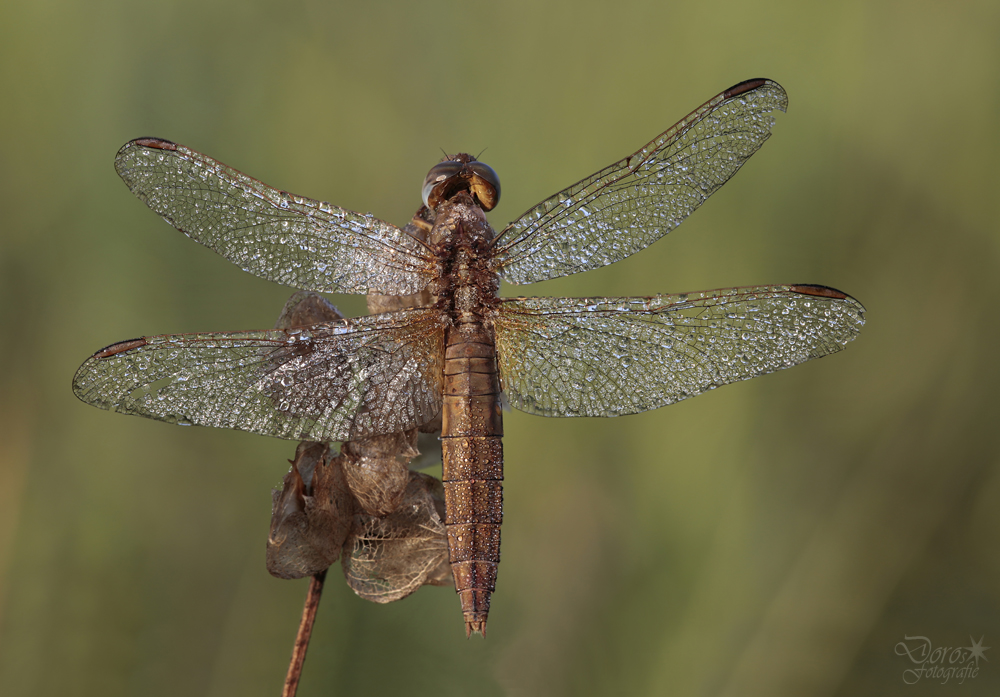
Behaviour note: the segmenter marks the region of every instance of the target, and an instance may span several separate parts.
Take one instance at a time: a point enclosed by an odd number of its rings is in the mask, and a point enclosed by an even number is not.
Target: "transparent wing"
[[[495,239],[495,268],[505,280],[516,284],[531,283],[601,267],[621,260],[641,250],[673,229],[721,187],[770,136],[774,111],[787,109],[787,96],[779,84],[768,80],[758,79],[741,83],[716,96],[637,152],[539,203],[505,228]]]
[[[134,194],[172,225],[252,274],[295,288],[318,291],[363,294],[372,291],[390,295],[414,293],[422,289],[433,275],[433,264],[423,244],[396,227],[368,215],[362,215],[329,204],[279,191],[200,153],[167,141],[145,137],[125,144],[116,156],[116,170]]]
[[[237,429],[286,439],[320,441],[340,441],[410,429],[430,420],[440,412],[443,330],[438,313],[432,310],[406,310],[295,329],[228,333],[153,336],[119,343],[96,353],[81,366],[74,377],[73,390],[82,401],[106,409],[174,423]]]
[[[518,298],[503,301],[493,315],[502,385],[513,408],[546,416],[614,416],[641,412],[691,397],[719,386],[765,374],[838,351],[856,336],[864,322],[864,307],[850,296],[822,286],[793,285],[740,288],[647,298]]]

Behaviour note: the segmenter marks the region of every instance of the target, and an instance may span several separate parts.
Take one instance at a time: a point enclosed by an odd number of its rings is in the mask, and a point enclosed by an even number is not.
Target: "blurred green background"
[[[478,152],[502,177],[504,197],[491,219],[497,229],[539,200],[636,149],[718,91],[749,77],[771,77],[787,88],[791,105],[762,151],[688,223],[646,251],[606,269],[505,292],[541,295],[639,295],[769,283],[820,283],[844,289],[868,306],[868,326],[844,353],[645,414],[613,420],[562,420],[507,414],[504,556],[486,640],[465,640],[457,598],[447,589],[427,588],[394,605],[376,606],[356,598],[333,569],[299,694],[528,695],[775,695],[998,694],[1000,687],[1000,491],[996,285],[1000,253],[1000,3],[983,2],[505,2],[162,2],[44,0],[0,8],[0,695],[277,695],[283,679],[307,583],[273,580],[263,566],[272,487],[279,483],[295,444],[240,433],[182,428],[95,410],[75,400],[69,382],[79,363],[104,344],[146,334],[270,327],[291,290],[254,278],[170,228],[129,193],[112,170],[115,151],[130,138],[155,135],[188,145],[276,186],[403,224],[419,205],[419,186],[441,150]],[[902,681],[909,662],[894,651],[907,634],[954,648],[984,635],[988,661],[963,685]],[[360,298],[334,297],[347,314],[364,312]]]

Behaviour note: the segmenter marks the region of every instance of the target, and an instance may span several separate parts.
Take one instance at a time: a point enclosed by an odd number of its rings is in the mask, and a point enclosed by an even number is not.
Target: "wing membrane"
[[[841,350],[859,331],[864,322],[864,308],[856,300],[838,291],[818,286],[763,286],[644,298],[517,298],[503,301],[493,317],[502,383],[511,406],[523,411],[548,416],[613,416],[635,413],[669,404],[726,384],[765,374]]]
[[[517,284],[530,283],[589,270],[617,262],[641,250],[673,229],[721,187],[770,136],[774,111],[787,109],[787,97],[780,85],[768,80],[751,80],[719,94],[637,152],[539,203],[505,228],[495,239],[497,270],[505,280]]]
[[[102,408],[168,422],[230,428],[292,440],[341,441],[406,430],[429,421],[440,412],[443,330],[438,314],[430,310],[406,310],[295,329],[245,332],[155,336],[114,345],[95,354],[82,365],[74,378],[74,392],[83,401]]]
[[[222,163],[180,145],[157,139],[140,139],[123,145],[116,158],[116,170],[135,195],[173,226],[253,274],[294,288],[317,291],[363,294],[371,292],[400,296],[420,291],[431,277],[434,268],[423,244],[396,227],[368,215],[363,215],[323,202],[297,196],[270,187]]]

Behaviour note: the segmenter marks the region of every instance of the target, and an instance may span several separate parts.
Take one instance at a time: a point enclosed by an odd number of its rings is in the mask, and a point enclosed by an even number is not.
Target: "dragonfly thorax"
[[[491,299],[497,297],[499,289],[499,278],[489,265],[491,246],[494,232],[487,221],[484,211],[469,191],[461,190],[438,206],[429,238],[430,244],[438,258],[443,273],[432,291],[444,305],[460,312],[475,312]]]

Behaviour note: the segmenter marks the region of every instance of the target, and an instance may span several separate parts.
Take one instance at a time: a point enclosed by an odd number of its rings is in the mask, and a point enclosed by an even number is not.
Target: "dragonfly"
[[[485,217],[500,201],[500,181],[490,166],[465,153],[447,157],[430,169],[421,189],[423,205],[402,229],[372,216],[278,190],[182,145],[150,137],[130,141],[117,154],[116,169],[133,193],[173,226],[256,276],[307,291],[408,298],[403,308],[303,327],[255,331],[149,336],[116,343],[94,353],[77,371],[72,387],[80,399],[94,406],[173,423],[238,429],[272,437],[320,443],[354,441],[411,430],[440,431],[448,556],[468,635],[484,634],[499,564],[503,467],[501,394],[510,407],[539,416],[608,417],[638,413],[839,351],[855,338],[864,323],[864,306],[843,291],[814,284],[770,285],[640,297],[499,297],[500,282],[528,284],[598,268],[630,257],[672,230],[733,176],[770,136],[775,112],[787,110],[787,94],[777,82],[762,78],[742,82],[716,95],[634,153],[541,201],[496,233]]]

